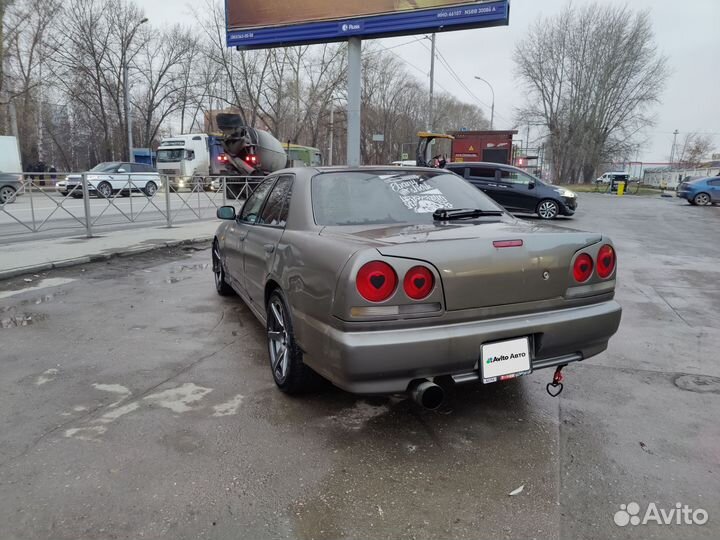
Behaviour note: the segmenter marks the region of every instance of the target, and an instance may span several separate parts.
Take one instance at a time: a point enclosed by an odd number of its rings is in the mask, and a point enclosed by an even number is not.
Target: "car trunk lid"
[[[602,240],[601,235],[548,226],[535,226],[520,222],[508,222],[504,220],[492,220],[475,224],[442,224],[381,228],[373,227],[346,232],[358,239],[371,240],[382,256],[414,259],[432,264],[441,275],[447,310],[460,310],[555,299],[563,296],[571,282],[571,263],[578,250]]]

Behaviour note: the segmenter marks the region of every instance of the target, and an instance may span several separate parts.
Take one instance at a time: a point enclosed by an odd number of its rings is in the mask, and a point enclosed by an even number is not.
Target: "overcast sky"
[[[647,132],[648,142],[638,156],[640,160],[648,162],[663,162],[669,157],[675,128],[682,133],[701,132],[714,136],[716,152],[720,152],[720,0],[632,0],[627,3],[638,9],[649,9],[660,50],[668,57],[672,73],[656,112],[657,125]],[[522,39],[532,22],[540,17],[558,12],[566,5],[566,0],[511,0],[510,26],[438,34],[438,49],[461,79],[486,108],[488,118],[491,93],[487,86],[472,76],[479,75],[488,80],[495,89],[495,129],[511,128],[515,123],[514,107],[523,103],[524,95],[513,75],[512,49]],[[178,22],[189,25],[196,24],[189,5],[200,6],[202,2],[184,2],[180,0],[137,0],[154,25]],[[428,78],[430,59],[429,40],[393,48],[393,52],[402,57],[409,65],[410,70],[420,77]],[[476,102],[439,61],[436,65],[436,82],[439,91],[445,90],[468,102]],[[412,37],[375,40],[387,48],[411,41]],[[574,0],[575,5],[581,5],[591,0]],[[524,128],[520,136],[525,137]]]

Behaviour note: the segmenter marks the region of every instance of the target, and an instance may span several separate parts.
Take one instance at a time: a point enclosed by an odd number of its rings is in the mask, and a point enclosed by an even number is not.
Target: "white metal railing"
[[[229,204],[239,205],[250,195],[261,181],[262,177],[226,176],[204,176],[182,177],[155,175],[156,180],[149,178],[147,173],[126,173],[111,175],[92,173],[0,173],[0,193],[6,200],[0,199],[0,241],[4,238],[53,230],[70,230],[83,229],[87,237],[93,237],[93,230],[99,227],[129,224],[164,222],[168,228],[176,223],[214,218],[218,207]]]

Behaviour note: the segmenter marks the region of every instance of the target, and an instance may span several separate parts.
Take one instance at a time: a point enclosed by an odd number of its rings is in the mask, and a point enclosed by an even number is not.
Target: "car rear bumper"
[[[621,308],[616,301],[611,300],[592,305],[518,316],[451,324],[403,329],[357,332],[344,332],[314,320],[305,333],[309,343],[316,345],[310,350],[306,350],[306,363],[337,386],[353,393],[384,394],[405,392],[412,381],[421,378],[446,375],[452,375],[457,380],[477,380],[477,364],[482,344],[501,340],[531,336],[531,353],[533,370],[579,361],[598,354],[606,349],[610,338],[617,331],[621,317]],[[303,323],[308,323],[306,318],[299,316]]]
[[[686,200],[692,200],[694,196],[694,193],[690,191],[678,191],[677,190],[676,195],[678,198],[682,198]]]

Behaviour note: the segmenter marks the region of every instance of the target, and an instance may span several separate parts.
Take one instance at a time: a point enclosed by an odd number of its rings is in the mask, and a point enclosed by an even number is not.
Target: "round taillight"
[[[604,245],[599,249],[597,260],[597,272],[598,276],[604,279],[609,277],[614,271],[616,263],[616,255],[614,249],[609,245]]]
[[[417,266],[410,269],[405,276],[403,286],[408,297],[415,300],[421,300],[427,297],[433,289],[434,285],[434,275],[428,268],[421,266]]]
[[[576,258],[573,269],[574,278],[577,283],[584,283],[591,277],[593,269],[593,259],[587,254],[583,253]]]
[[[381,302],[388,299],[392,295],[396,288],[398,280],[397,276],[393,268],[387,263],[380,261],[372,261],[362,266],[358,272],[356,279],[356,286],[359,293],[364,299],[373,302]]]

